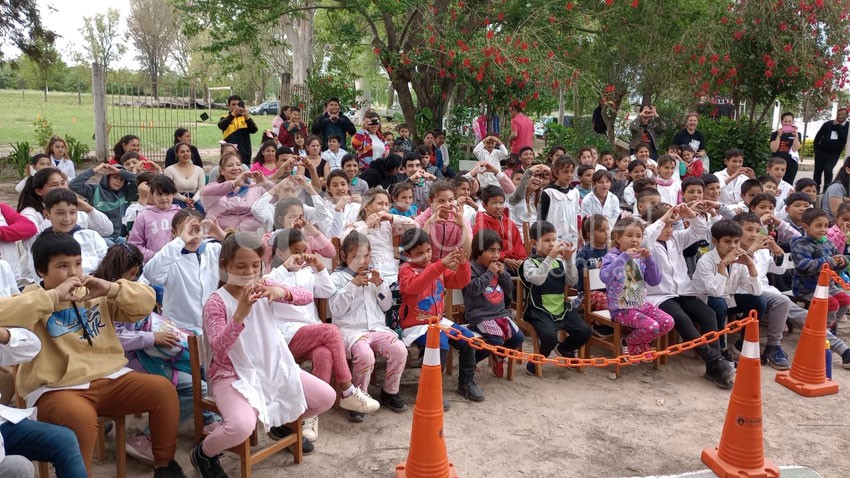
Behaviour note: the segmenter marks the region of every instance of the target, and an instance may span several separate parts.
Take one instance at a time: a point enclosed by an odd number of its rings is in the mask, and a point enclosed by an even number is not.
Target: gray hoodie
[[[125,181],[123,187],[117,190],[110,189],[107,175],[103,175],[98,184],[89,184],[88,181],[96,174],[93,168],[86,170],[71,181],[70,186],[71,190],[84,197],[93,207],[107,216],[113,224],[114,232],[109,238],[114,239],[120,236],[126,236],[126,231],[122,222],[123,215],[130,202],[138,199],[138,194],[136,180],[136,175],[126,170],[119,164],[120,175]]]
[[[510,301],[513,288],[513,282],[511,277],[506,271],[497,277],[485,267],[474,261],[470,261],[471,279],[469,283],[463,290],[463,294],[465,310],[465,318],[470,325],[477,325],[484,321],[508,316],[510,315],[505,306],[505,300]]]

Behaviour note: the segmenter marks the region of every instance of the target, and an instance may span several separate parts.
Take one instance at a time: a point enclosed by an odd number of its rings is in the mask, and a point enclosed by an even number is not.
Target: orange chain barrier
[[[473,348],[477,350],[486,350],[498,356],[513,359],[527,361],[537,365],[546,364],[569,368],[582,368],[586,367],[603,368],[613,365],[635,365],[645,362],[650,362],[660,357],[671,357],[693,349],[699,346],[715,342],[722,336],[739,332],[749,324],[758,322],[756,311],[751,310],[747,317],[730,323],[723,329],[718,331],[711,331],[693,340],[672,345],[661,351],[649,351],[639,355],[622,355],[612,358],[593,358],[589,359],[562,357],[548,358],[540,354],[527,353],[501,346],[495,346],[488,344],[481,337],[465,337],[455,329],[440,325],[438,317],[431,317],[430,326],[436,327],[447,334],[451,339],[466,342]],[[850,290],[850,285],[844,285]]]
[[[832,280],[836,282],[842,289],[850,291],[850,284],[846,283],[837,273],[829,268],[828,264],[825,264],[824,267],[830,273]]]

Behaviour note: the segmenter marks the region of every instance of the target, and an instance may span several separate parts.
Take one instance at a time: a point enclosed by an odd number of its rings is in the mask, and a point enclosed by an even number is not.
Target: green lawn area
[[[26,90],[0,90],[0,102],[3,113],[0,117],[0,149],[6,151],[9,145],[17,142],[28,141],[35,148],[35,135],[32,124],[39,116],[47,119],[52,125],[54,134],[72,137],[89,145],[94,150],[94,126],[93,99],[91,93],[82,93],[79,104],[77,93],[50,92],[46,103],[42,91]],[[172,145],[174,128],[182,126],[193,130],[193,143],[200,148],[215,148],[222,134],[215,124],[224,110],[213,110],[211,119],[203,123],[198,117],[207,110],[177,110],[112,106],[112,97],[108,96],[107,107],[107,121],[112,127],[109,134],[110,148],[123,134],[135,134],[141,138],[143,155],[154,157],[164,154],[164,149]],[[260,131],[270,127],[274,116],[263,116],[255,118]],[[259,132],[253,141],[255,147],[259,147]]]

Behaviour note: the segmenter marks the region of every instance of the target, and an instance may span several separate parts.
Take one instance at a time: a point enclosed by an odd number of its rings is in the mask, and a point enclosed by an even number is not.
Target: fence
[[[284,84],[280,90],[280,100],[282,105],[293,105],[298,106],[301,110],[301,116],[302,120],[308,122],[312,119],[314,115],[318,115],[321,111],[321,104],[314,104],[311,93],[306,85],[300,85]]]

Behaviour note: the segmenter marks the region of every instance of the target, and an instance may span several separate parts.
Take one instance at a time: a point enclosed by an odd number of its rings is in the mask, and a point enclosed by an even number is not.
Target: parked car
[[[279,114],[280,107],[278,101],[266,101],[257,106],[250,108],[249,112],[254,115],[275,115]]]
[[[553,116],[542,116],[534,125],[534,133],[535,137],[540,138],[544,138],[547,126],[552,123],[558,123],[557,118]],[[572,126],[573,120],[573,115],[565,114],[563,117],[561,124],[568,128]]]

